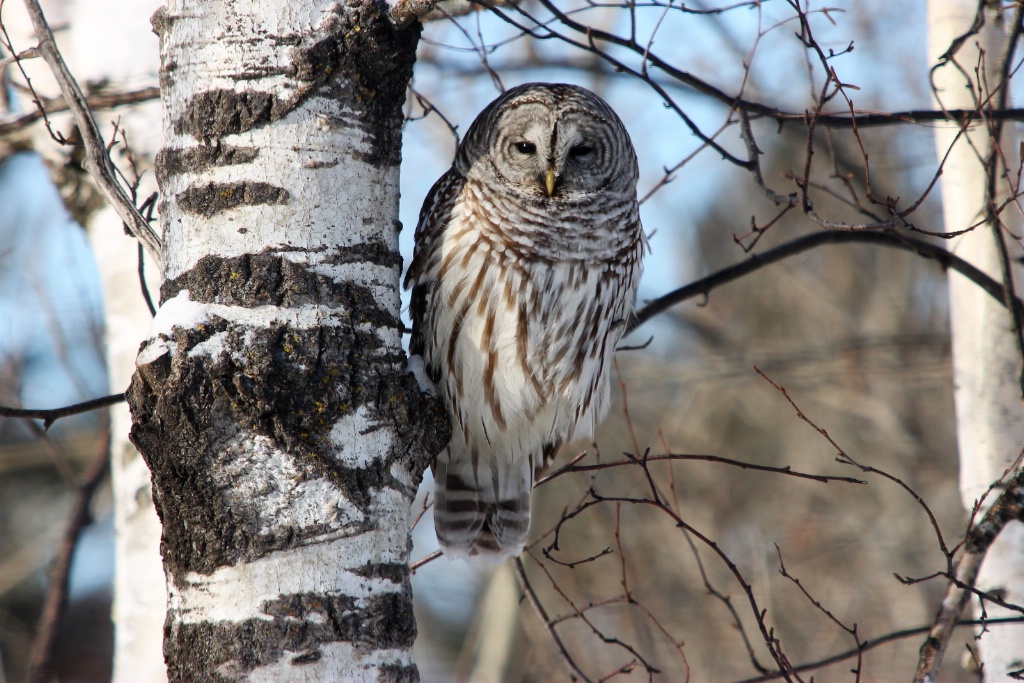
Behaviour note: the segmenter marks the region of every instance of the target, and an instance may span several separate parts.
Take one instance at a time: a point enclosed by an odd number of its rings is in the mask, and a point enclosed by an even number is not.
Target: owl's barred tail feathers
[[[475,558],[495,562],[519,555],[524,548],[530,524],[531,486],[526,481],[521,490],[496,493],[491,481],[475,482],[472,477],[465,477],[452,470],[439,457],[436,469],[434,516],[436,534],[445,555],[451,559]]]

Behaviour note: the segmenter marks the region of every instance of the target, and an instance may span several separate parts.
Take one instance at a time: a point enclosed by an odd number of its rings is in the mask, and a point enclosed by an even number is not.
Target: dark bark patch
[[[338,640],[369,646],[373,649],[410,648],[415,640],[415,621],[411,612],[411,595],[406,589],[369,597],[358,601],[350,596],[325,595],[310,593],[286,595],[263,603],[260,611],[276,620],[284,622],[297,620],[301,622],[321,624]]]
[[[356,112],[342,124],[357,127],[366,132],[371,152],[357,155],[361,160],[374,165],[397,165],[401,158],[401,131],[404,120],[402,110],[415,59],[415,50],[421,29],[418,22],[404,29],[396,29],[387,14],[387,6],[382,3],[353,4],[350,8],[335,7],[335,11],[326,15],[319,28],[322,36],[312,42],[294,47],[291,54],[297,80],[308,83],[307,93],[315,93],[340,102],[343,110]]]
[[[410,591],[406,589],[360,600],[347,596],[325,595],[309,593],[283,596],[262,606],[262,611],[271,619],[251,619],[240,622],[204,622],[172,625],[165,643],[169,681],[224,681],[237,680],[258,667],[270,665],[285,657],[287,651],[304,653],[288,661],[296,666],[319,660],[322,645],[334,642],[347,642],[360,649],[373,650],[412,647],[416,632]],[[410,668],[396,663],[388,666],[397,670]]]
[[[190,299],[197,302],[252,307],[269,305],[291,307],[313,304],[322,305],[340,310],[340,316],[358,310],[357,322],[368,322],[377,327],[398,327],[402,324],[391,312],[380,306],[368,288],[351,282],[337,281],[328,275],[316,272],[308,265],[296,263],[273,251],[234,257],[204,256],[191,270],[161,285],[161,297],[165,301],[176,296],[183,290],[188,290]],[[318,261],[320,265],[339,265],[351,263],[371,263],[386,266],[400,266],[401,257],[381,243],[371,242],[346,248]]]
[[[415,492],[391,476],[390,467],[399,458],[418,476],[450,437],[448,415],[438,400],[422,393],[413,377],[405,372],[405,358],[400,347],[384,348],[376,329],[400,324],[363,286],[337,282],[288,261],[276,253],[241,257],[204,259],[195,269],[164,285],[164,301],[188,288],[192,300],[241,306],[297,306],[314,301],[325,307],[326,326],[308,329],[281,324],[254,328],[215,318],[193,328],[173,328],[171,350],[140,368],[128,392],[134,418],[132,437],[153,473],[155,503],[163,523],[162,551],[169,576],[180,582],[189,570],[207,574],[221,566],[248,561],[328,533],[358,533],[361,522],[351,511],[327,510],[314,523],[290,521],[279,508],[302,494],[294,490],[302,481],[327,477],[345,500],[369,521],[375,494],[385,487],[401,490],[411,499]],[[291,460],[290,470],[297,478],[274,476],[277,509],[257,497],[232,495],[239,483],[225,474],[234,466],[243,472],[284,465],[260,463],[233,438],[241,433],[262,435]],[[396,446],[357,466],[343,460],[331,438],[331,429],[342,419],[365,406],[371,425],[390,428],[397,436]],[[405,570],[389,565],[370,566],[360,569],[390,579],[401,579]],[[220,353],[190,352],[216,335]]]
[[[394,583],[399,584],[405,581],[409,575],[409,568],[407,564],[391,563],[369,563],[358,568],[351,569],[350,571],[366,578],[385,579]]]
[[[154,476],[154,500],[163,525],[162,548],[166,570],[179,581],[188,570],[208,574],[221,565],[249,561],[331,531],[347,521],[325,509],[323,521],[299,527],[293,522],[277,519],[280,509],[266,509],[262,500],[233,495],[237,483],[224,473],[239,458],[255,457],[228,446],[240,430],[264,436],[293,459],[291,467],[298,479],[273,492],[286,500],[303,480],[328,477],[349,502],[364,510],[371,504],[373,491],[392,483],[386,468],[397,454],[383,453],[366,468],[350,467],[339,461],[329,434],[335,422],[377,395],[381,378],[369,368],[356,369],[351,358],[357,347],[370,354],[381,345],[372,332],[292,329],[282,325],[266,329],[237,328],[217,319],[193,329],[175,328],[171,338],[176,348],[167,380],[158,386],[136,379],[131,388],[135,421],[132,434]],[[214,358],[204,354],[190,356],[187,352],[214,335],[223,333],[223,345],[233,351]],[[381,360],[392,366],[398,362],[397,351],[389,364],[386,353]]]
[[[378,683],[419,683],[420,679],[418,668],[414,665],[384,664],[378,668]]]
[[[210,145],[199,145],[182,149],[163,148],[156,156],[156,173],[158,182],[162,187],[171,176],[187,173],[198,173],[211,167],[235,165],[251,163],[257,158],[259,151],[256,147],[239,147],[218,142]]]
[[[186,212],[201,215],[208,218],[222,211],[244,206],[282,204],[287,203],[290,197],[288,190],[263,182],[244,181],[232,183],[209,183],[205,185],[190,187],[177,195],[176,199],[180,207]]]
[[[280,105],[275,97],[270,93],[253,90],[238,92],[231,90],[212,90],[199,93],[187,103],[181,116],[174,121],[175,131],[179,134],[187,134],[198,140],[212,140],[228,135],[241,133],[280,118]]]

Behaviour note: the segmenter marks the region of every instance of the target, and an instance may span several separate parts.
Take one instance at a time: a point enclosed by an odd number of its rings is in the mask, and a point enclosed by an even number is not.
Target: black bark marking
[[[313,272],[308,265],[295,263],[284,257],[277,250],[234,257],[205,256],[189,271],[172,280],[166,281],[161,288],[162,301],[170,300],[183,290],[188,290],[190,299],[199,302],[251,307],[268,305],[290,307],[313,304],[335,307],[344,304],[338,315],[348,316],[350,311],[358,311],[358,322],[370,322],[376,327],[401,327],[401,321],[376,302],[372,292],[365,287],[347,282],[338,282],[329,276]],[[368,243],[349,247],[319,261],[325,265],[338,265],[350,263],[371,263],[389,267],[401,267],[401,257],[382,243]]]
[[[156,156],[156,178],[162,188],[170,177],[176,175],[201,172],[211,167],[235,165],[250,163],[257,158],[259,151],[256,147],[240,147],[221,143],[210,145],[199,145],[182,149],[163,148]]]
[[[416,637],[415,621],[411,612],[408,589],[391,591],[357,600],[351,596],[335,595],[326,596],[313,593],[295,594],[280,597],[262,604],[260,611],[276,620],[284,621],[323,622],[325,628],[338,640],[371,646],[374,650],[411,647]]]
[[[408,465],[419,474],[448,438],[444,409],[420,393],[413,377],[403,374],[404,362],[400,350],[388,355],[371,332],[293,329],[282,325],[267,329],[238,328],[216,320],[196,329],[176,328],[171,338],[177,346],[167,381],[155,386],[146,381],[141,371],[130,388],[135,423],[131,434],[154,475],[154,500],[163,524],[162,550],[167,571],[177,580],[190,570],[206,574],[223,565],[253,560],[275,550],[293,547],[305,540],[338,530],[345,517],[325,508],[323,521],[302,526],[274,518],[266,520],[263,500],[229,496],[233,482],[225,479],[224,469],[252,455],[227,446],[240,429],[267,437],[278,448],[292,455],[297,486],[301,481],[325,477],[338,487],[345,499],[367,515],[378,490],[403,487],[388,471],[396,458],[419,457]],[[336,421],[368,404],[372,423],[395,426],[400,440],[394,452],[381,452],[365,467],[350,467],[340,460],[329,435]],[[234,354],[188,356],[188,351],[219,332],[227,334],[224,343]],[[378,366],[359,366],[354,358],[378,352]],[[427,431],[417,425],[434,423]]]
[[[308,652],[293,657],[289,662],[293,665],[300,665],[313,663],[322,659],[322,652],[319,650],[316,650]]]
[[[409,576],[409,568],[407,564],[389,563],[370,563],[358,568],[350,570],[358,575],[366,578],[385,579],[394,583],[399,584],[407,580]]]
[[[241,133],[278,119],[282,115],[280,102],[270,93],[253,90],[238,92],[231,90],[212,90],[197,94],[186,105],[182,114],[174,123],[175,132],[179,134],[187,134],[198,140],[212,140],[228,135]]]
[[[419,683],[420,679],[418,668],[414,665],[384,664],[378,668],[378,683]]]
[[[201,215],[208,218],[222,211],[242,206],[257,205],[286,204],[290,197],[287,190],[264,182],[244,181],[232,183],[209,183],[203,186],[192,186],[177,195],[176,199],[180,207],[186,212]]]
[[[410,590],[396,591],[358,600],[350,596],[325,596],[312,593],[289,595],[264,603],[260,610],[271,619],[250,619],[240,622],[203,622],[192,624],[172,624],[168,646],[200,656],[167,657],[169,680],[173,683],[198,681],[223,682],[237,680],[240,675],[282,660],[288,651],[304,653],[289,660],[291,664],[304,664],[319,660],[322,645],[335,642],[347,642],[358,648],[370,650],[412,647],[416,632]],[[389,671],[407,671],[410,667],[396,663],[387,665]],[[389,680],[418,681],[418,673],[412,678],[380,679]]]
[[[421,29],[418,21],[403,30],[396,30],[387,14],[387,6],[379,3],[366,3],[326,18],[320,27],[324,35],[311,44],[298,46],[291,51],[297,79],[310,83],[310,90],[342,103],[343,108],[355,113],[344,120],[344,125],[357,127],[366,132],[371,149],[369,153],[356,155],[363,161],[376,165],[396,165],[400,163],[401,130],[403,121],[402,108],[406,95],[406,85],[411,78],[416,46]]]

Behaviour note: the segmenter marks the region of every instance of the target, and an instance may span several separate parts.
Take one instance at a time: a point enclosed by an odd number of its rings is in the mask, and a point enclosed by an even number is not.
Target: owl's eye
[[[570,148],[569,155],[574,158],[581,158],[589,155],[595,150],[591,146],[580,144],[581,145],[576,145]]]
[[[515,149],[520,153],[526,155],[533,155],[536,151],[536,144],[529,142],[523,141],[514,143]]]

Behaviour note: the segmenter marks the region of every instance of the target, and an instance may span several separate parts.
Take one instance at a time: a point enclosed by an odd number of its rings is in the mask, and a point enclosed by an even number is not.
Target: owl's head
[[[489,183],[499,182],[515,193],[541,199],[576,199],[606,191],[624,192],[635,195],[638,170],[636,156],[628,134],[620,119],[600,97],[582,87],[566,84],[530,83],[510,89],[493,102],[477,117],[459,148],[455,163],[457,169],[466,177],[477,177]]]

